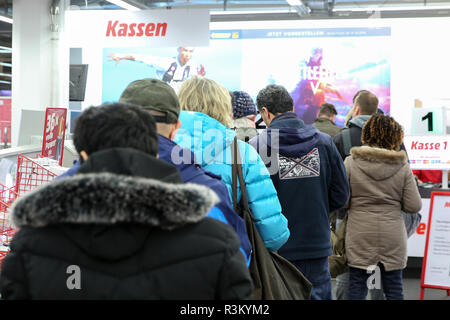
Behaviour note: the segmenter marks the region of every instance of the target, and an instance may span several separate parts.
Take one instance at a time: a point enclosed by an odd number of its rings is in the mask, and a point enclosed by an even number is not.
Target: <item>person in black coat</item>
[[[175,167],[156,158],[158,142],[155,123],[151,115],[137,106],[115,103],[87,109],[77,120],[74,135],[74,145],[84,161],[75,176],[50,183],[21,196],[13,205],[11,214],[12,222],[19,230],[11,243],[11,250],[3,261],[0,277],[0,292],[3,299],[248,299],[252,296],[252,281],[235,232],[230,226],[205,216],[218,199],[214,192],[207,187],[191,184],[182,184],[179,172]]]

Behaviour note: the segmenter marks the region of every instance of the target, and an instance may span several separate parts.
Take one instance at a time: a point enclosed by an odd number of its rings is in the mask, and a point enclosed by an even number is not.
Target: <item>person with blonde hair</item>
[[[195,161],[205,169],[221,176],[227,186],[230,197],[232,200],[232,144],[236,135],[235,131],[230,128],[232,124],[232,106],[229,91],[213,80],[199,76],[194,76],[184,82],[178,94],[182,110],[179,118],[182,124],[174,141],[184,148],[191,149],[195,156]],[[239,148],[248,197],[249,206],[255,218],[255,224],[267,248],[272,251],[278,250],[288,239],[290,234],[285,216],[281,213],[281,206],[275,189],[267,169],[255,149],[245,142],[238,140],[237,143]],[[180,155],[172,154],[173,161],[188,161],[191,159],[176,159]],[[240,189],[238,188],[238,202],[241,197]]]
[[[402,127],[390,116],[375,114],[363,126],[361,138],[363,145],[353,147],[344,162],[351,189],[345,245],[349,268],[349,300],[365,299],[368,291],[368,279],[370,275],[370,271],[379,270],[381,277],[381,282],[386,298],[403,300],[402,277],[402,270],[406,267],[407,257],[407,234],[402,212],[413,214],[420,211],[422,204],[420,195],[405,152],[400,149],[404,135]]]

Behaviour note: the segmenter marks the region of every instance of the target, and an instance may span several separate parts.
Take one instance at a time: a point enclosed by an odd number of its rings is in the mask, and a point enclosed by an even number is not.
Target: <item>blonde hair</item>
[[[355,108],[354,104],[351,109],[348,112],[345,118],[344,125],[344,127],[348,127],[349,120],[350,121],[353,117],[353,115]]]
[[[232,123],[232,110],[231,97],[228,90],[213,80],[200,76],[194,76],[184,81],[179,91],[178,95],[182,111],[183,110],[194,111],[203,113],[215,119],[227,127],[231,127]]]

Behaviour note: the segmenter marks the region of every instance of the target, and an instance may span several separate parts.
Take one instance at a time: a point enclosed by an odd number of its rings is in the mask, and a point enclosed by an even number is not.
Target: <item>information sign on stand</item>
[[[430,209],[428,221],[428,230],[425,247],[421,279],[421,287],[420,300],[424,300],[424,294],[425,288],[429,288],[445,290],[450,297],[450,192],[432,192],[431,197]]]
[[[413,135],[445,135],[447,130],[446,123],[447,122],[446,117],[447,111],[450,107],[437,107],[433,108],[413,108],[412,131]]]
[[[43,138],[43,144],[41,153],[42,157],[47,157],[58,161],[59,165],[62,165],[64,145],[66,124],[67,109],[63,108],[46,108],[45,124]]]

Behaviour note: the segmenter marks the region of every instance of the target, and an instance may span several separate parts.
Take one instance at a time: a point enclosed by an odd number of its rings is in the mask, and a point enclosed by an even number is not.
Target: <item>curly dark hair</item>
[[[275,115],[279,113],[283,113],[292,111],[294,106],[292,98],[287,90],[283,86],[277,85],[267,85],[264,89],[260,90],[256,98],[258,111],[261,111],[262,107],[267,107],[268,111]]]
[[[361,140],[363,144],[368,145],[373,147],[377,147],[385,149],[399,151],[402,143],[404,134],[403,130],[400,124],[393,119],[392,117],[381,114],[375,114],[369,118],[369,119],[364,125],[362,129],[362,133]]]

